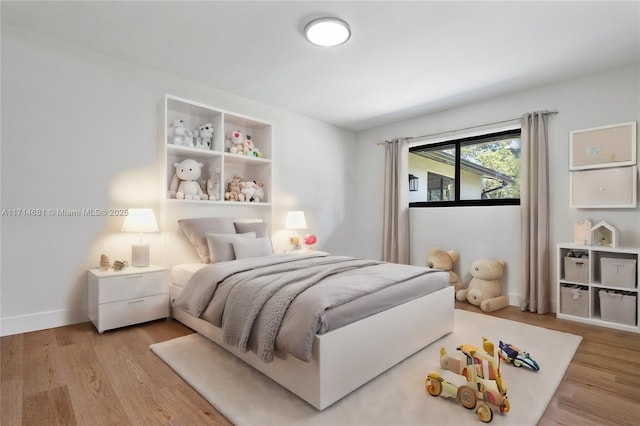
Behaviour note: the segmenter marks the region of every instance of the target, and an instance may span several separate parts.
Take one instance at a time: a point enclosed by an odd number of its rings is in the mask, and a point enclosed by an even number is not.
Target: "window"
[[[520,155],[521,129],[506,131],[412,147],[409,151],[409,172],[419,178],[424,178],[427,183],[423,188],[410,194],[410,207],[474,206],[485,205],[520,205]]]

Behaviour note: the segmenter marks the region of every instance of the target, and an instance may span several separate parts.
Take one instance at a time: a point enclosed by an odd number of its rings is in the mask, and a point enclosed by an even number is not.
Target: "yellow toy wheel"
[[[479,401],[476,411],[476,413],[478,417],[482,422],[487,423],[491,422],[493,418],[493,413],[490,407],[485,403],[481,401],[480,403]]]
[[[477,398],[474,389],[468,386],[461,386],[458,390],[457,398],[464,407],[468,409],[472,409],[476,407]]]
[[[428,376],[425,381],[425,386],[426,390],[430,395],[434,396],[438,396],[441,394],[442,390],[442,386],[440,381],[433,377],[429,376]]]

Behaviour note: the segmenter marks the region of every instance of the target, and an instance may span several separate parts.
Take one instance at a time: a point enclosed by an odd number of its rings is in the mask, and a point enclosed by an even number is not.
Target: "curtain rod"
[[[412,137],[407,137],[407,139],[411,140],[428,138],[429,137],[441,135],[449,133],[453,133],[465,130],[469,130],[487,126],[506,123],[517,120],[521,120],[521,117],[517,117],[515,118],[489,123],[457,129],[430,134]],[[558,111],[542,111],[541,114],[550,114],[554,115],[558,114]],[[377,143],[377,145],[384,145],[384,143]]]

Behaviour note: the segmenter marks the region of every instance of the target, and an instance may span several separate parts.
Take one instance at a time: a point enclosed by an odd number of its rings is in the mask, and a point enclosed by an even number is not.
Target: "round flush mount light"
[[[350,37],[351,33],[349,25],[342,19],[327,17],[311,20],[305,27],[304,32],[306,37],[309,42],[315,45],[325,47],[332,47],[340,45],[346,42]]]

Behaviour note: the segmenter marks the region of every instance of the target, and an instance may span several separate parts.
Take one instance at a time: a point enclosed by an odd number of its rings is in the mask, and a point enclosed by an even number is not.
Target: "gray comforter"
[[[306,361],[310,359],[314,335],[321,329],[321,315],[327,310],[433,271],[426,268],[330,255],[319,252],[302,256],[298,254],[284,254],[212,264],[196,272],[173,305],[204,319],[223,329],[224,342],[242,351],[254,350],[265,363],[273,360],[275,350],[286,352]],[[306,298],[303,307],[292,302],[312,286],[315,294],[313,298]]]

